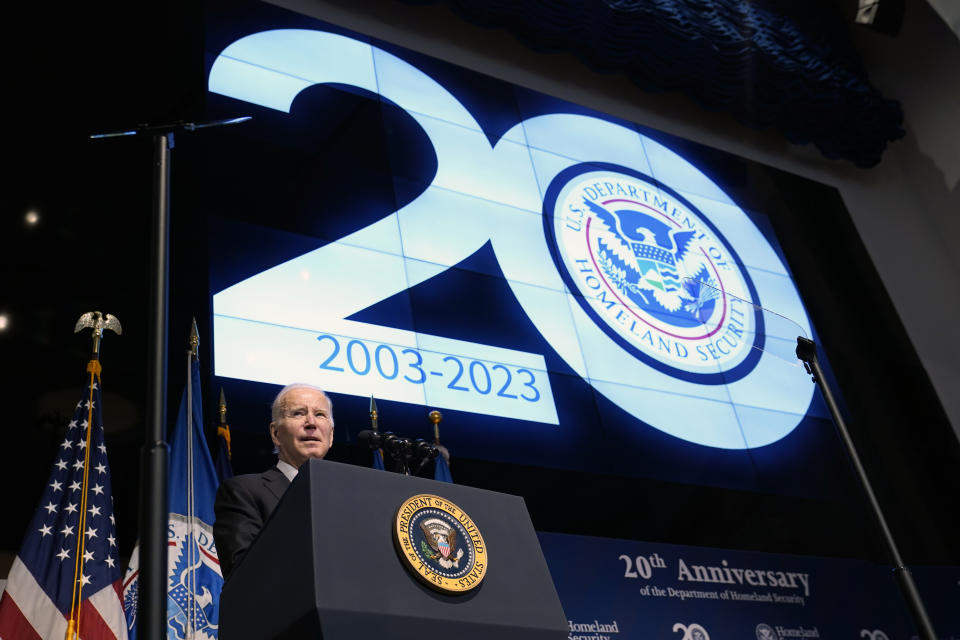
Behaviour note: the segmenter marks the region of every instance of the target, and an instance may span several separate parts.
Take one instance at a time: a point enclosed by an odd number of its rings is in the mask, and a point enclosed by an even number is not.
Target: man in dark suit
[[[220,486],[215,501],[214,536],[223,575],[226,579],[242,558],[296,475],[300,466],[310,458],[324,458],[332,443],[334,425],[331,401],[321,389],[307,384],[292,384],[282,389],[272,404],[272,420],[269,426],[270,435],[278,454],[277,465],[262,473],[241,475],[225,480]]]

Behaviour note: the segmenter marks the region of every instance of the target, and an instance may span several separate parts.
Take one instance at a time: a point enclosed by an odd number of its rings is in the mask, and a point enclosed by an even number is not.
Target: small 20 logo
[[[707,632],[704,627],[697,623],[693,623],[686,625],[677,622],[673,627],[673,632],[683,634],[681,640],[710,640],[709,634]]]

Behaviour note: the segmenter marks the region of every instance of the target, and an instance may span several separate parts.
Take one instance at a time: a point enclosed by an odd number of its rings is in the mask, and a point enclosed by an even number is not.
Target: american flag
[[[88,366],[89,382],[68,426],[35,515],[26,532],[18,555],[14,561],[0,603],[0,640],[66,639],[69,624],[85,640],[127,639],[120,596],[122,571],[118,558],[110,475],[104,436],[99,378],[100,363],[93,359]]]

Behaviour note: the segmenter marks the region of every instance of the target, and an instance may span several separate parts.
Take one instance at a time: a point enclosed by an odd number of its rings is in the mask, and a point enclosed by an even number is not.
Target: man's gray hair
[[[317,391],[323,395],[328,401],[330,409],[330,420],[332,425],[334,423],[333,412],[333,402],[322,388],[306,383],[293,383],[282,388],[273,401],[271,407],[271,420],[275,422],[279,421],[283,416],[285,405],[284,401],[286,394],[294,390],[303,388]]]

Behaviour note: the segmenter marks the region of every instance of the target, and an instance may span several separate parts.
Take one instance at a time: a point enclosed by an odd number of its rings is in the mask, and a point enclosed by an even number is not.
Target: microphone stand
[[[439,455],[438,449],[421,439],[413,441],[390,432],[382,433],[376,430],[362,431],[358,436],[358,441],[373,450],[382,448],[394,462],[394,470],[404,475],[412,475],[411,470],[412,463],[417,463],[416,472],[420,471],[428,461]]]
[[[826,381],[817,358],[815,342],[804,337],[797,337],[796,355],[804,364],[807,371],[818,385],[835,423],[871,508],[894,565],[894,573],[922,638],[926,640],[938,640],[919,592],[908,569],[905,565],[871,485],[866,471],[861,462],[854,443],[842,418],[832,392]]]
[[[167,356],[169,283],[170,165],[175,133],[249,121],[250,116],[202,123],[177,122],[159,125],[147,125],[131,130],[92,134],[91,140],[151,134],[154,146],[153,204],[151,258],[151,279],[148,334],[151,343],[148,358],[148,368],[145,441],[141,451],[141,478],[139,531],[140,541],[140,580],[137,624],[140,637],[146,640],[165,640],[167,636],[167,547],[168,461],[169,447],[165,440],[167,393]]]

